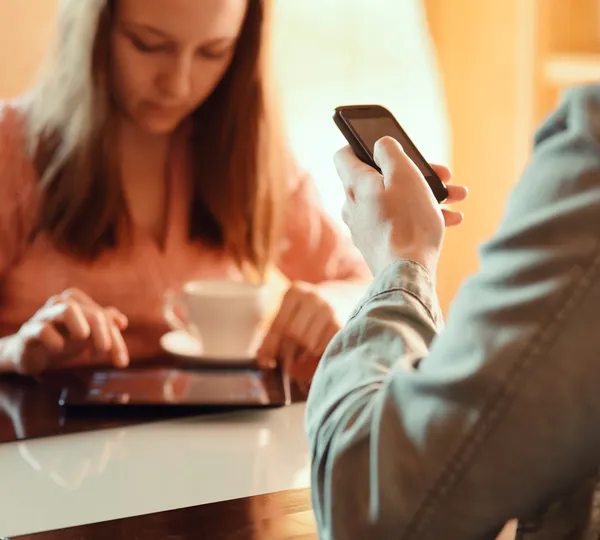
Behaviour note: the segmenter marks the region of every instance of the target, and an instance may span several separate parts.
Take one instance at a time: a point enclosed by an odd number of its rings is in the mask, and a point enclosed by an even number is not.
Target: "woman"
[[[32,374],[60,366],[108,362],[125,367],[130,360],[158,354],[160,336],[166,329],[160,313],[164,291],[197,278],[264,279],[275,266],[292,282],[260,352],[269,357],[318,358],[339,326],[331,307],[320,296],[314,284],[332,280],[361,280],[369,274],[312,198],[310,182],[294,170],[278,132],[267,77],[268,0],[89,0],[60,0],[58,47],[41,79],[28,95],[0,109],[0,266],[2,293],[0,308],[0,370]]]

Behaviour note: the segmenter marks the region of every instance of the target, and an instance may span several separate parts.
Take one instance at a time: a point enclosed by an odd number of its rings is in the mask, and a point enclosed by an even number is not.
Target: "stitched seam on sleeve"
[[[600,274],[600,252],[597,251],[596,257],[585,273],[565,294],[562,309],[557,310],[553,318],[533,336],[520,356],[516,358],[507,378],[507,382],[488,403],[484,408],[480,419],[449,459],[447,464],[435,483],[425,496],[422,503],[415,513],[413,519],[407,524],[406,531],[402,538],[409,540],[415,538],[422,538],[425,530],[432,522],[436,509],[468,468],[475,453],[481,448],[496,425],[501,419],[503,413],[510,405],[525,382],[535,362],[549,347],[561,333],[560,326],[564,324],[564,319],[573,312],[588,290],[595,282]]]
[[[376,293],[368,298],[353,315],[349,318],[348,322],[352,321],[355,318],[372,302],[377,299],[388,294],[396,292],[404,293],[415,299],[426,311],[437,327],[437,319],[431,310],[419,296],[419,295],[403,287],[393,287]]]

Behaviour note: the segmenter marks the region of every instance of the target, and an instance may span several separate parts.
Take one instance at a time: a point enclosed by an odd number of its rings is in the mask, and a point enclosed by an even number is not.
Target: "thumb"
[[[394,178],[400,174],[407,171],[412,164],[399,142],[391,137],[387,136],[378,140],[374,147],[374,159],[381,170],[384,177],[386,187],[390,187],[391,182],[393,182]]]
[[[417,166],[404,151],[399,142],[390,137],[384,137],[375,143],[374,152],[374,158],[382,172],[385,189],[398,188],[421,191],[433,201],[435,197],[425,178]]]

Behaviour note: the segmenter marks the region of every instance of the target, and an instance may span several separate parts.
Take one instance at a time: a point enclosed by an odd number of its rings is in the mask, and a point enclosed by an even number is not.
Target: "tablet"
[[[60,395],[59,404],[65,407],[105,407],[109,406],[128,407],[162,406],[177,407],[276,407],[290,404],[290,388],[288,375],[281,370],[232,369],[193,370],[170,368],[135,368],[137,369],[114,370],[110,369],[95,371],[70,383],[64,387]]]

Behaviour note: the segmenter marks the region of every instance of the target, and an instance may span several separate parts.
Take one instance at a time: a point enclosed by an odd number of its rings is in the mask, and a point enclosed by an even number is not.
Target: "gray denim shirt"
[[[480,270],[464,283],[453,304],[444,330],[433,283],[424,268],[410,261],[397,261],[376,278],[360,307],[330,344],[316,374],[307,405],[307,432],[311,444],[313,504],[322,540],[377,539],[479,540],[495,538],[507,520],[520,518],[520,538],[543,540],[599,539],[599,497],[595,494],[600,446],[600,86],[573,89],[537,134],[534,156],[511,196],[497,233],[481,250]]]

